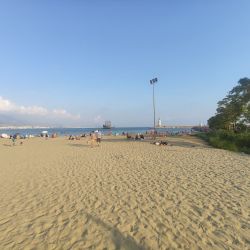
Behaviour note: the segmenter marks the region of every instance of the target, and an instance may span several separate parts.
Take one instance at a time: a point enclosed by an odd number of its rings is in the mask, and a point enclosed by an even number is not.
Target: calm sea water
[[[57,133],[59,136],[72,135],[88,134],[93,131],[98,130],[102,131],[103,134],[122,134],[123,132],[128,133],[134,134],[137,133],[144,133],[147,131],[149,131],[153,129],[149,127],[121,127],[117,128],[108,129],[96,128],[58,128],[40,129],[34,128],[36,129],[0,129],[0,134],[5,133],[11,135],[18,133],[23,136],[28,135],[40,135],[43,130],[48,131],[49,134]],[[159,128],[161,129],[157,129],[157,131],[163,133],[167,132],[172,134],[183,133],[190,133],[192,129],[188,128]]]

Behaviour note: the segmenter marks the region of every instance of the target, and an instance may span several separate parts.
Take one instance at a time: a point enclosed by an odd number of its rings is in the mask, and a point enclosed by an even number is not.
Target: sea
[[[20,134],[21,136],[25,136],[29,135],[38,136],[44,131],[48,131],[49,136],[50,135],[55,133],[59,136],[79,135],[84,134],[88,134],[94,131],[98,130],[102,132],[102,134],[107,135],[119,135],[123,133],[134,134],[141,133],[139,134],[144,134],[147,132],[153,131],[153,127],[118,127],[116,128],[107,129],[99,128],[45,128],[33,128],[25,129],[21,128],[17,129],[1,129],[0,127],[0,135],[4,133],[9,135]],[[179,134],[188,133],[188,134],[192,133],[192,129],[191,128],[183,127],[172,127],[168,128],[157,128],[157,133]]]

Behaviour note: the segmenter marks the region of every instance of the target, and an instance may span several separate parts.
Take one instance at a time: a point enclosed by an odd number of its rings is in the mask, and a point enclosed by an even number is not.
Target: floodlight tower
[[[158,80],[157,78],[152,78],[154,79],[150,80],[150,84],[153,85],[153,104],[154,118],[154,139],[156,135],[156,127],[155,122],[156,124],[155,119],[155,99],[154,88],[155,84],[159,81]]]

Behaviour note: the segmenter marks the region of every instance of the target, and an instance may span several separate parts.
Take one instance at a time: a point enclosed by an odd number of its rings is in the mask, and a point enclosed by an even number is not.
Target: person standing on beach
[[[90,138],[91,136],[90,140],[90,144],[92,148],[96,143],[97,141],[97,137],[95,132],[94,131],[92,132]]]
[[[12,146],[15,146],[16,137],[14,136],[11,137],[12,142]]]
[[[98,131],[97,136],[97,142],[98,146],[100,146],[102,135],[101,131]]]

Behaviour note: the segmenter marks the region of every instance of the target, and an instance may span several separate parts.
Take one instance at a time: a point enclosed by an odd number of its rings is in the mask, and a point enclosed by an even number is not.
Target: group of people
[[[10,138],[12,142],[12,146],[15,146],[16,145],[16,141],[17,139],[21,139],[22,137],[18,134],[14,134],[16,135],[10,135],[10,137],[8,138]],[[23,145],[23,141],[19,141],[21,142],[18,144]]]
[[[93,131],[89,134],[90,138],[87,142],[87,143],[91,145],[91,147],[95,146],[95,145],[99,146],[101,142],[102,136],[102,135],[101,131],[97,130],[95,131]],[[81,138],[84,138],[88,136],[85,134],[83,134],[79,136],[70,135],[68,138],[68,140],[81,140]]]
[[[101,131],[97,130],[96,131],[92,131],[90,134],[90,141],[89,139],[88,144],[92,145],[90,146],[92,147],[96,146],[94,145],[100,146],[101,141],[102,137],[102,135]]]
[[[85,138],[86,136],[86,134],[81,134],[80,136],[76,136],[72,135],[69,136],[68,140],[80,140],[81,138]]]
[[[144,140],[144,135],[143,134],[139,134],[139,133],[134,136],[130,135],[127,133],[126,135],[127,139],[142,140]]]

